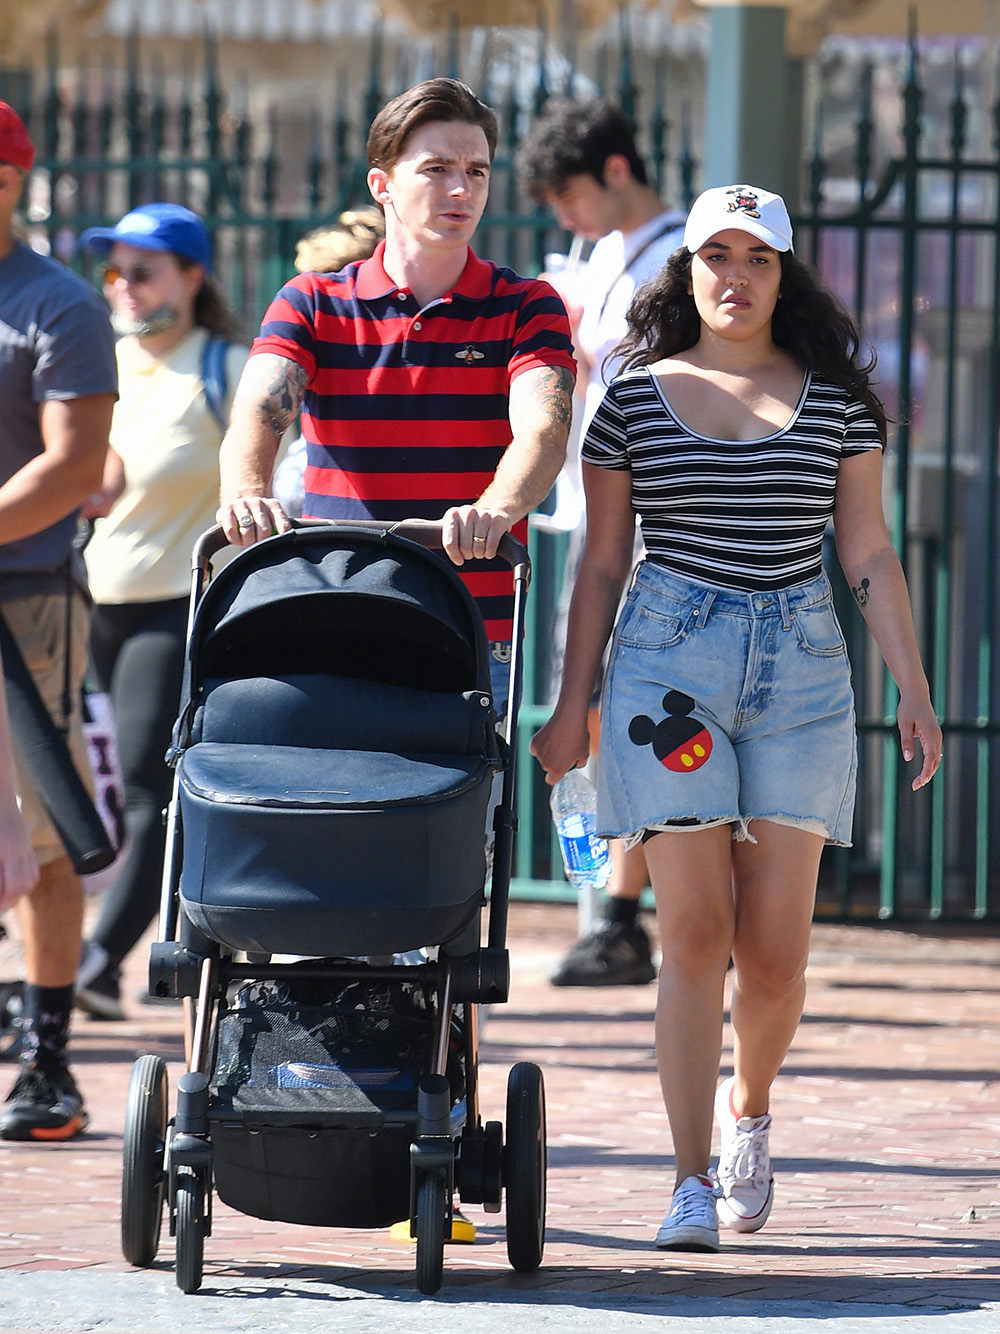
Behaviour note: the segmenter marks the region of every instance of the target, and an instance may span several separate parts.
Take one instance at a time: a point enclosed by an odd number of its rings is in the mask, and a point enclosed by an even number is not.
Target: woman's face
[[[111,249],[105,271],[105,293],[114,314],[121,324],[134,326],[137,333],[156,319],[161,322],[168,313],[173,315],[172,323],[189,322],[193,317],[194,301],[204,277],[204,270],[198,265],[182,269],[173,252],[143,249],[124,243],[115,243]]]
[[[737,228],[717,232],[692,258],[689,290],[704,326],[721,337],[742,340],[768,329],[779,295],[781,279],[780,254],[758,238]]]

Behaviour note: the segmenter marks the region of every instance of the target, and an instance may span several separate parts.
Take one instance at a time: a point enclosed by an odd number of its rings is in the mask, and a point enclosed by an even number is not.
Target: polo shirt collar
[[[370,258],[363,262],[358,269],[355,291],[361,300],[370,300],[387,295],[399,287],[386,272],[383,261],[385,242],[381,241]],[[469,246],[465,266],[452,292],[443,295],[444,300],[460,297],[471,300],[482,300],[488,296],[492,287],[492,266],[487,262],[478,258]]]

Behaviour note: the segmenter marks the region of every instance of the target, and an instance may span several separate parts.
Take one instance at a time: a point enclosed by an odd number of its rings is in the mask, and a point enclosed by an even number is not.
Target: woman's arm
[[[842,460],[839,471],[834,516],[838,555],[847,581],[900,692],[898,722],[904,759],[910,761],[914,755],[913,737],[920,740],[923,764],[912,784],[914,791],[928,783],[941,762],[942,734],[930,700],[928,683],[921,663],[903,571],[885,525],[881,495],[881,454],[877,449]]]
[[[625,581],[632,565],[636,521],[631,502],[631,473],[583,464],[583,473],[587,504],[587,536],[571,600],[561,688],[552,718],[533,738],[530,749],[545,770],[547,783],[555,784],[570,768],[586,764],[590,756],[588,721],[591,697],[601,660],[616,615]]]

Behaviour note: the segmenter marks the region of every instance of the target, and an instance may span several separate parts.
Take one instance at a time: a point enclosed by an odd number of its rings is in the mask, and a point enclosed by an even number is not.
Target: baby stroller
[[[302,526],[248,548],[212,577],[210,558],[226,544],[219,528],[206,533],[196,548],[185,682],[170,758],[176,766],[158,934],[149,965],[152,994],[185,997],[186,1064],[170,1119],[166,1066],[157,1055],[140,1056],[132,1072],[125,1122],[121,1228],[124,1256],[137,1267],[154,1262],[166,1201],[180,1289],[194,1293],[202,1282],[204,1239],[211,1231],[213,1189],[234,1209],[259,1218],[335,1227],[380,1228],[409,1217],[419,1290],[433,1294],[440,1286],[455,1197],[499,1213],[505,1196],[508,1260],[522,1273],[539,1267],[544,1243],[546,1147],[543,1082],[538,1066],[519,1062],[508,1074],[506,1124],[480,1119],[477,1084],[477,1005],[507,1001],[510,969],[505,942],[514,825],[513,804],[524,604],[530,569],[524,546],[507,536],[500,549],[515,574],[515,624],[506,741],[497,736],[484,628],[477,607],[440,548],[440,524]],[[492,791],[500,782],[486,944],[480,944],[487,871],[486,826]]]

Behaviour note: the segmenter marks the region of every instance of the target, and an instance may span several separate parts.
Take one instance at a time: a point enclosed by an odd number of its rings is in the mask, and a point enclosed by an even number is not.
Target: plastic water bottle
[[[550,802],[553,819],[558,836],[567,880],[577,888],[601,889],[606,884],[611,868],[608,844],[596,834],[596,796],[593,786],[579,769],[569,770],[553,787]]]

